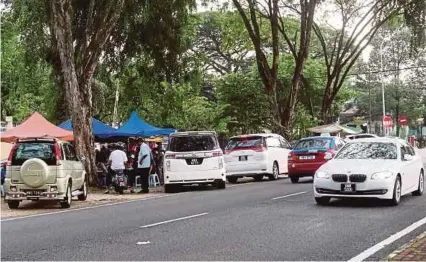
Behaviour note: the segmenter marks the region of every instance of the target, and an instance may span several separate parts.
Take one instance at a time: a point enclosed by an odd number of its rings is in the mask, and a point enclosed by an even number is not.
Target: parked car
[[[227,175],[227,180],[231,183],[236,183],[239,177],[252,177],[257,181],[262,180],[264,176],[268,176],[270,180],[276,180],[280,174],[287,173],[288,169],[286,160],[290,151],[291,146],[282,136],[275,134],[253,134],[249,135],[245,135],[232,137],[225,148],[225,159]]]
[[[220,149],[216,133],[212,131],[192,131],[190,132],[178,132],[170,135],[168,148],[165,153],[164,168],[164,187],[166,193],[178,192],[181,185],[200,184],[211,184],[220,189],[224,189],[226,185],[226,174],[224,164],[223,151]]]
[[[78,200],[84,201],[87,197],[87,178],[83,164],[76,155],[73,146],[69,143],[55,139],[39,138],[33,138],[17,141],[10,153],[5,181],[6,198],[9,208],[14,209],[18,208],[21,201],[25,200],[42,201],[59,201],[62,208],[70,208],[73,195],[78,196]]]
[[[334,158],[319,168],[315,175],[314,184],[314,194],[316,202],[321,205],[328,204],[331,198],[352,198],[356,197],[386,199],[393,205],[399,205],[402,195],[412,193],[417,196],[422,195],[424,190],[424,169],[422,159],[415,150],[404,141],[400,139],[386,138],[376,138],[374,139],[361,139],[352,141],[343,147]]]
[[[348,142],[355,139],[372,138],[378,138],[379,136],[372,134],[357,134],[353,135],[350,135],[346,136],[345,140]]]
[[[288,157],[288,175],[290,178],[292,183],[297,183],[301,177],[313,177],[317,169],[333,157],[336,153],[346,142],[339,137],[329,136],[316,136],[301,139],[291,151]]]

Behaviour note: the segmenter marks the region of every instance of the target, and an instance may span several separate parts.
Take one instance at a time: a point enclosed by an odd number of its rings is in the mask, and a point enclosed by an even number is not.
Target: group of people
[[[114,144],[107,146],[102,146],[100,150],[96,152],[96,160],[98,168],[100,171],[101,176],[105,177],[106,187],[105,193],[108,194],[112,181],[112,176],[117,172],[124,172],[128,178],[128,187],[130,192],[134,193],[135,178],[140,175],[141,179],[141,185],[142,189],[139,193],[149,193],[149,175],[155,173],[162,177],[161,160],[161,143],[160,146],[154,143],[149,144],[143,139],[139,139],[132,145],[130,147],[127,154],[123,145],[119,144]]]

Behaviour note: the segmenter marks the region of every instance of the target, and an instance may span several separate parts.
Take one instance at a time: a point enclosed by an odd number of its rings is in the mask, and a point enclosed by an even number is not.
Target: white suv
[[[10,209],[14,209],[18,208],[21,201],[26,200],[40,201],[38,200],[59,201],[62,208],[70,208],[73,196],[78,196],[78,200],[84,201],[87,197],[87,178],[83,163],[78,160],[73,147],[70,143],[54,139],[38,138],[31,138],[33,139],[18,140],[11,151],[9,157],[5,181],[6,200]]]
[[[249,135],[245,135],[232,137],[225,149],[225,159],[227,175],[227,178],[230,183],[236,183],[238,178],[245,177],[252,177],[257,181],[262,180],[264,176],[268,176],[270,180],[275,180],[278,178],[279,174],[288,173],[288,165],[287,163],[288,155],[291,150],[291,145],[281,136],[277,134],[253,134]]]
[[[179,132],[170,134],[168,148],[165,154],[164,165],[165,193],[178,192],[181,185],[190,184],[211,184],[220,189],[225,189],[226,175],[224,164],[223,153],[219,146],[218,140],[215,132],[211,131],[192,131],[190,132]]]

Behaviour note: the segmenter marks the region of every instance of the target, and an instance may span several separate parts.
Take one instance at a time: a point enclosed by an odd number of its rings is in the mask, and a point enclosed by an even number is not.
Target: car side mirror
[[[413,156],[409,154],[404,154],[404,161],[412,161],[413,160]]]

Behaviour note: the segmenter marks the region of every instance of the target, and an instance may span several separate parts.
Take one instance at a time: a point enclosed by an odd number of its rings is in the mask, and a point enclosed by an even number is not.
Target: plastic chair
[[[158,176],[155,172],[154,174],[150,174],[149,177],[149,186],[151,187],[155,187],[160,186],[160,181]]]
[[[134,185],[135,188],[140,188],[142,187],[141,176],[139,175],[137,176],[135,176],[135,180]]]

